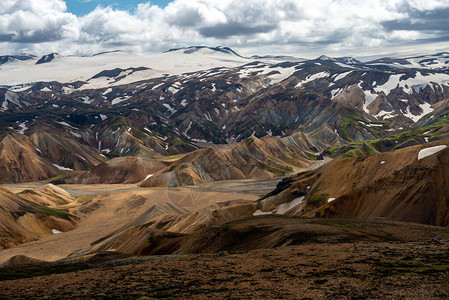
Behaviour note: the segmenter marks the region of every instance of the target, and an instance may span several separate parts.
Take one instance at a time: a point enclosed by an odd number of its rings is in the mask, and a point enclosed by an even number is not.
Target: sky
[[[135,9],[139,3],[145,3],[145,1],[135,0],[69,0],[65,2],[67,6],[67,11],[72,13],[78,16],[86,15],[93,10],[99,5],[105,7],[110,6],[116,9],[123,10],[131,11]],[[151,1],[151,5],[156,5],[163,8],[167,6],[172,1],[166,0],[160,0],[156,1]]]
[[[0,9],[0,55],[12,54],[24,52],[39,55],[55,52],[65,55],[91,55],[102,51],[119,50],[139,54],[159,53],[174,48],[197,45],[230,47],[243,55],[260,54],[290,55],[305,58],[312,58],[322,55],[364,57],[389,56],[403,56],[444,51],[449,49],[449,0],[284,0],[161,0],[155,1],[117,0],[3,0]]]

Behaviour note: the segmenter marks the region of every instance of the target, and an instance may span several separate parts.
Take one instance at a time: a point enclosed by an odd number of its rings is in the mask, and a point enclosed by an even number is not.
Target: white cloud
[[[360,53],[369,50],[374,53],[405,46],[409,43],[427,43],[426,39],[437,41],[449,35],[448,21],[433,22],[432,18],[442,12],[449,11],[449,0],[374,0],[370,1],[354,0],[322,0],[318,1],[302,0],[176,0],[163,9],[148,2],[138,5],[133,11],[124,11],[109,7],[98,7],[87,15],[79,17],[67,12],[65,2],[61,0],[5,0],[0,9],[0,44],[5,51],[29,51],[41,54],[53,51],[69,54],[87,54],[104,50],[119,49],[136,52],[158,52],[173,47],[196,44],[223,45],[234,47],[247,53],[266,53],[271,52],[301,55],[327,53]],[[441,26],[441,30],[435,30],[434,26]]]
[[[78,30],[77,18],[72,14],[65,12],[66,8],[65,2],[60,0],[22,0],[18,1],[12,0],[7,0],[0,8],[0,41],[16,43],[40,43],[50,41],[59,41],[65,38],[78,38],[79,31]]]

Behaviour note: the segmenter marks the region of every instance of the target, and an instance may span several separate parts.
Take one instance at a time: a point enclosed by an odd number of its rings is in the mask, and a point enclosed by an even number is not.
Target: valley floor
[[[52,299],[97,298],[125,299],[170,298],[196,299],[253,298],[326,299],[405,298],[410,299],[432,299],[449,297],[449,273],[448,242],[409,242],[405,243],[377,242],[362,242],[358,243],[324,244],[311,244],[281,247],[276,249],[253,250],[246,253],[227,253],[175,256],[133,257],[100,264],[85,270],[31,278],[0,281],[0,293],[3,298],[11,299],[48,298]],[[53,272],[44,268],[38,271],[42,274]],[[4,269],[3,278],[8,275],[9,269]],[[27,272],[26,268],[21,272]]]
[[[129,221],[154,205],[162,205],[168,202],[177,204],[191,211],[210,208],[222,202],[254,201],[275,187],[279,179],[272,179],[268,180],[243,180],[208,183],[203,185],[174,188],[142,188],[134,184],[107,184],[85,185],[76,184],[70,185],[60,185],[78,199],[76,203],[69,204],[66,208],[81,219],[76,229],[61,234],[49,236],[36,241],[0,251],[0,263],[16,255],[24,255],[41,260],[52,261],[63,258],[82,248],[86,248],[92,243],[124,225]],[[6,184],[1,186],[16,194],[27,189],[39,188],[44,183],[24,183],[22,184]]]

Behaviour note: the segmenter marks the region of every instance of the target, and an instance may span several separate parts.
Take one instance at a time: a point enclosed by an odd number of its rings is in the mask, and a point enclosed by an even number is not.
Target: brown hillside
[[[71,203],[75,200],[68,192],[61,188],[55,185],[51,184],[47,184],[37,189],[27,189],[18,194],[25,199],[38,204],[43,205],[57,207],[57,206]]]
[[[97,184],[101,183],[105,184],[126,183],[135,183],[144,180],[148,175],[153,174],[167,166],[165,164],[156,160],[139,157],[122,157],[109,160],[98,165],[76,179],[74,180],[78,183],[87,184]]]
[[[85,145],[83,145],[71,136],[65,136],[62,134],[52,134],[46,131],[39,131],[34,133],[29,137],[31,142],[35,145],[36,148],[40,150],[41,155],[53,163],[68,168],[75,170],[88,170],[88,168],[95,166],[104,161],[104,158],[96,151]]]
[[[37,181],[57,175],[60,171],[44,158],[40,157],[38,152],[35,147],[26,136],[14,133],[12,134],[6,134],[0,137],[0,183],[12,182],[14,183],[32,181]]]
[[[290,143],[280,138],[268,136],[259,139],[253,136],[229,149],[217,149],[209,148],[196,151],[175,162],[169,167],[156,173],[155,175],[142,183],[142,187],[192,185],[213,181],[255,178],[270,178],[290,173],[297,169],[306,167],[311,164],[311,153],[307,153],[301,146],[305,145],[309,145],[315,149],[310,140],[301,139],[300,137],[292,137]]]
[[[449,142],[445,141],[410,147],[387,153],[363,157],[335,160],[315,170],[301,173],[283,181],[262,203],[269,202],[286,203],[303,195],[304,200],[298,205],[291,209],[287,214],[294,215],[364,219],[375,217],[384,217],[400,221],[415,222],[443,226],[449,226],[449,207],[447,200],[449,181],[449,148],[444,149],[437,153],[418,160],[418,153],[423,149],[440,145],[446,146]]]
[[[65,211],[53,209],[33,203],[24,199],[17,195],[12,193],[5,189],[0,188],[0,248],[8,248],[23,243],[33,241],[45,236],[53,234],[52,229],[62,232],[70,230],[74,228],[77,222],[77,218],[68,214]]]

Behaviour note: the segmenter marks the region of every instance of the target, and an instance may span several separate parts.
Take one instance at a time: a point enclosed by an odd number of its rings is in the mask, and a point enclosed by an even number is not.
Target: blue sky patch
[[[125,10],[131,11],[136,8],[138,4],[147,2],[149,1],[135,0],[66,0],[67,7],[67,11],[72,13],[78,16],[82,16],[87,14],[93,10],[99,5],[105,7],[110,6],[116,9]],[[167,6],[167,5],[174,0],[153,0],[149,2],[153,5],[157,5],[161,7]]]

